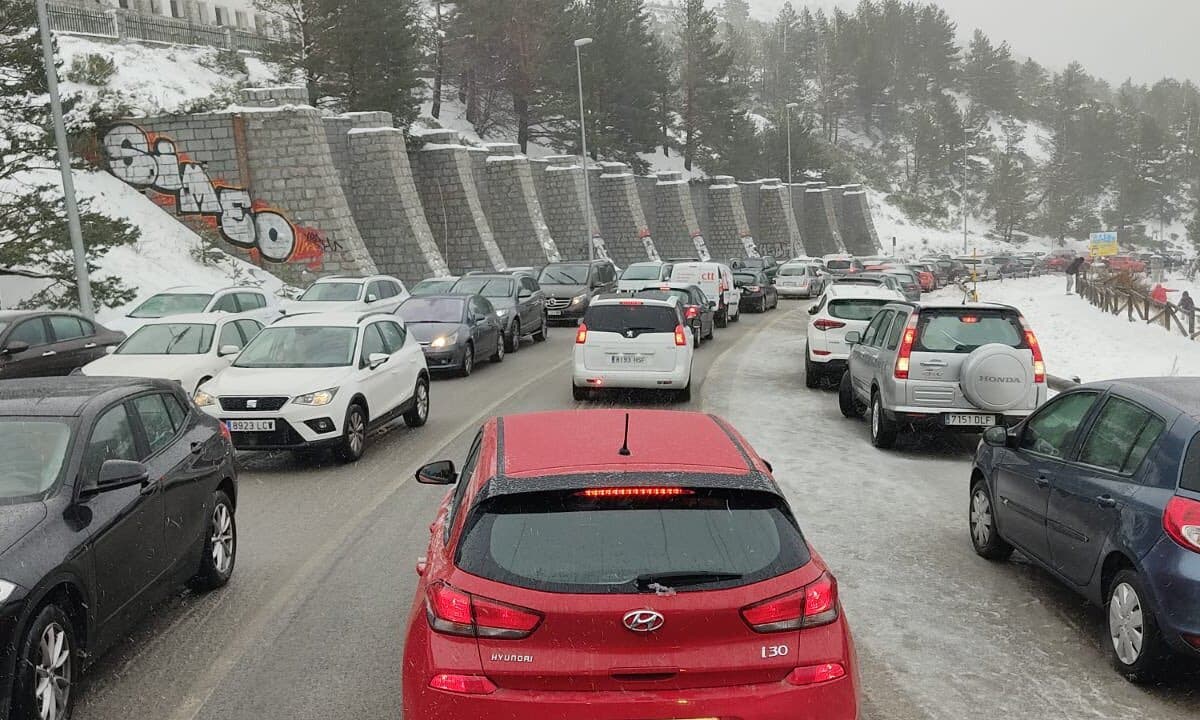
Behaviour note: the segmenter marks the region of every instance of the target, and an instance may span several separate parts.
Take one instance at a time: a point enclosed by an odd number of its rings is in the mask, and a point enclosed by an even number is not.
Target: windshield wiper
[[[640,592],[656,591],[665,585],[671,588],[692,586],[739,580],[744,576],[740,573],[707,571],[677,571],[675,572],[645,573],[637,576],[634,582]]]

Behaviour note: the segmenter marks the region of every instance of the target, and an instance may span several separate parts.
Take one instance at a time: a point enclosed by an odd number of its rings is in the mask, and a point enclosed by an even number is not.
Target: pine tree
[[[991,211],[997,234],[1005,241],[1012,242],[1015,230],[1024,226],[1030,216],[1035,189],[1032,185],[1032,161],[1021,147],[1025,137],[1023,126],[1011,120],[1004,124],[1004,148],[991,153],[991,173],[986,195],[987,204]]]
[[[679,80],[680,90],[679,107],[685,169],[690,170],[695,163],[708,168],[724,161],[727,167],[733,160],[735,151],[743,149],[753,134],[744,106],[744,90],[730,79],[731,53],[718,40],[718,26],[715,14],[705,7],[704,0],[686,0],[678,11]]]
[[[405,126],[415,119],[420,99],[416,91],[423,86],[417,74],[423,61],[417,29],[419,18],[415,0],[341,0],[333,37],[337,40],[331,55],[334,79],[330,85],[330,93],[339,99],[341,107],[349,111],[389,111],[397,124]]]

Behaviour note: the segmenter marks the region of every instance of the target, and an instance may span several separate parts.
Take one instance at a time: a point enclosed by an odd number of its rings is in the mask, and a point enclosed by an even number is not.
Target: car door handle
[[[153,493],[158,486],[159,480],[149,479],[143,483],[139,492],[142,495],[149,495]]]
[[[55,352],[57,351],[49,350],[42,353],[41,357],[49,357],[54,356],[58,353]]]
[[[1037,486],[1043,488],[1048,487],[1050,483],[1049,479],[1045,475],[1040,475],[1033,481]]]
[[[92,349],[97,347],[97,343],[93,342],[91,342],[84,345],[84,349]]]
[[[1117,500],[1109,495],[1102,495],[1095,498],[1097,505],[1103,508],[1114,508],[1118,505]]]

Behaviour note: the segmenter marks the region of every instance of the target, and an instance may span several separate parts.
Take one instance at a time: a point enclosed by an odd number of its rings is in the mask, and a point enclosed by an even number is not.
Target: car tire
[[[40,693],[53,692],[54,717],[61,720],[69,718],[73,709],[80,662],[74,624],[64,609],[51,602],[41,608],[30,622],[24,635],[19,642],[9,717],[13,720],[35,720],[41,717],[40,709],[43,699]],[[58,651],[46,656],[43,646],[58,647]],[[59,692],[54,692],[51,687],[58,688]]]
[[[538,331],[534,332],[532,336],[535,342],[542,342],[547,339],[548,331],[548,318],[543,314],[540,326]]]
[[[758,304],[757,311],[759,313],[764,313],[768,310],[766,297],[765,296],[760,299]]]
[[[572,396],[575,401],[588,401],[591,397],[591,392],[588,388],[572,385]]]
[[[862,418],[863,413],[863,409],[854,395],[849,370],[846,370],[843,374],[839,386],[839,407],[844,417],[854,419]]]
[[[701,325],[698,323],[692,326],[693,336],[693,348],[700,348],[702,339]]]
[[[1012,555],[1014,548],[999,535],[996,525],[995,508],[990,491],[985,480],[978,478],[971,489],[968,523],[973,548],[978,555],[990,561],[1005,561]]]
[[[403,415],[403,420],[408,427],[413,428],[424,426],[428,419],[430,404],[430,388],[428,380],[422,376],[417,381],[414,391],[414,406]]]
[[[465,350],[462,365],[459,371],[459,375],[466,378],[472,374],[474,367],[474,348],[473,343],[468,342]]]
[[[805,364],[804,368],[805,374],[805,384],[807,388],[812,389],[818,388],[820,383],[822,372],[817,368],[815,363],[811,360],[809,353],[806,347],[805,354]]]
[[[718,327],[726,327],[730,320],[727,307],[718,310],[718,311],[714,318],[714,324]]]
[[[714,338],[715,334],[715,323],[710,324],[709,331],[705,338],[710,340]]]
[[[691,401],[692,397],[692,393],[691,378],[689,378],[688,385],[682,389],[677,391],[676,392],[673,399],[677,403],[687,403]]]
[[[883,407],[880,393],[874,392],[872,398],[870,428],[871,441],[874,446],[881,449],[890,449],[895,445],[897,434],[896,422],[888,417]]]
[[[205,525],[205,542],[198,572],[189,584],[194,589],[200,591],[211,591],[226,585],[234,570],[237,548],[237,532],[234,508],[232,501],[224,491],[218,489],[212,496],[212,510]]]
[[[519,320],[515,320],[511,332],[504,340],[504,351],[510,353],[515,353],[519,351],[521,336],[521,328]]]
[[[1147,604],[1148,594],[1137,571],[1125,569],[1116,574],[1106,591],[1105,599],[1106,619],[1104,640],[1114,667],[1126,679],[1137,684],[1152,683],[1161,679],[1171,652],[1165,642],[1151,608]],[[1140,628],[1140,645],[1137,641]]]
[[[496,344],[495,351],[489,358],[489,361],[493,363],[498,363],[503,362],[506,353],[508,341],[507,340],[502,333],[498,336]]]
[[[359,403],[355,402],[348,407],[343,427],[342,438],[335,451],[339,460],[345,463],[355,462],[362,457],[365,450],[367,429],[367,416],[365,411]]]

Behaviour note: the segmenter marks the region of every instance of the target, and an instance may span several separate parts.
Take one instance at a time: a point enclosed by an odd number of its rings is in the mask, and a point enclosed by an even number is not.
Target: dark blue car
[[[970,487],[970,531],[975,552],[989,560],[1005,560],[1017,549],[1095,603],[1107,609],[1105,644],[1117,670],[1134,682],[1150,682],[1175,652],[1200,659],[1200,378],[1155,378],[1112,381],[1083,385],[1059,395],[1013,429],[989,428],[977,452]]]

